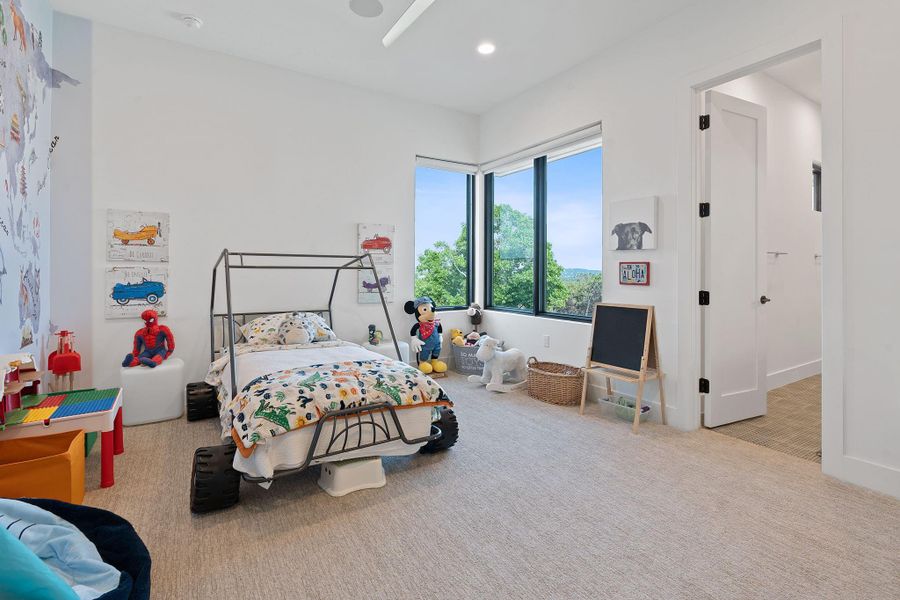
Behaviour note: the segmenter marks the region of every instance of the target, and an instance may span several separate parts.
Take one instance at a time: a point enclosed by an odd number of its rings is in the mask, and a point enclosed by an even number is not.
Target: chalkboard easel
[[[646,381],[657,380],[659,389],[661,422],[666,425],[666,418],[663,376],[660,366],[654,306],[599,303],[594,308],[592,326],[591,345],[588,349],[580,410],[583,415],[591,371],[598,371],[606,380],[607,402],[611,402],[613,394],[612,380],[623,381],[637,384],[634,419],[631,431],[637,434],[640,421],[643,391]]]

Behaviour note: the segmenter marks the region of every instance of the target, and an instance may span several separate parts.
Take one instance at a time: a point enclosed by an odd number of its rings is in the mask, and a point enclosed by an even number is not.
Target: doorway
[[[709,203],[700,224],[701,381],[703,425],[714,431],[820,463],[821,459],[822,259],[821,183],[822,179],[821,54],[817,48],[703,91],[700,153],[702,202]]]

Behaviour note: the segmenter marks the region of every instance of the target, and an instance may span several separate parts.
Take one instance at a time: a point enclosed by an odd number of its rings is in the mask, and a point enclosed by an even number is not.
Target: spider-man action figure
[[[148,309],[141,314],[141,318],[145,321],[146,327],[139,329],[135,334],[132,354],[128,354],[122,364],[124,368],[142,365],[152,368],[160,364],[172,354],[175,348],[175,342],[173,334],[167,326],[158,324],[158,312]]]

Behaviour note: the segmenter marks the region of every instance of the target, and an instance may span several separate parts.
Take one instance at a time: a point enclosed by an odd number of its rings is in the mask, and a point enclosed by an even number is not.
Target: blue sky
[[[552,245],[556,260],[566,268],[582,268],[600,270],[602,266],[602,148],[597,148],[548,163],[548,240]],[[439,240],[451,242],[456,239],[461,224],[465,222],[466,178],[465,174],[420,167],[416,171],[416,224],[415,249],[417,257]],[[527,214],[533,213],[533,169],[528,169],[495,179],[495,201],[505,203]]]
[[[422,167],[417,167],[415,186],[415,252],[417,257],[433,246],[436,241],[443,240],[452,245],[459,235],[461,225],[466,222],[466,174]]]

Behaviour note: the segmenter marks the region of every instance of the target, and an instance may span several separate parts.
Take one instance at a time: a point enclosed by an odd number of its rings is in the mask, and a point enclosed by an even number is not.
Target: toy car
[[[127,231],[118,229],[114,229],[113,233],[113,237],[119,240],[123,245],[127,245],[131,241],[145,241],[147,245],[154,245],[159,234],[160,226],[146,225],[137,231]]]
[[[148,280],[144,278],[140,283],[131,284],[127,283],[116,283],[113,288],[111,296],[118,304],[123,306],[129,304],[130,301],[135,300],[145,301],[150,304],[156,304],[165,293],[165,285],[161,282]]]
[[[380,249],[385,253],[390,253],[392,248],[392,241],[389,237],[381,236],[377,234],[371,238],[364,240],[361,245],[362,249],[367,251]]]

